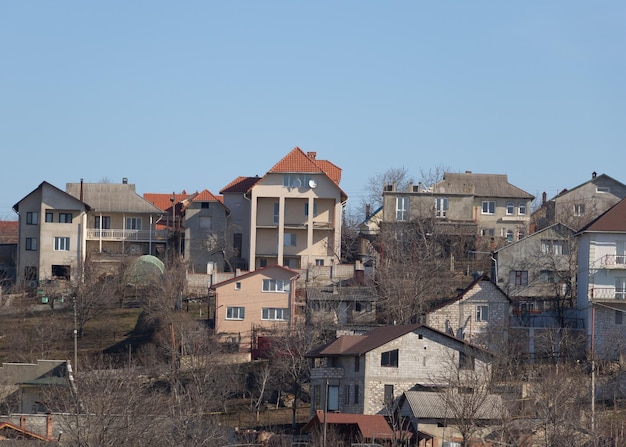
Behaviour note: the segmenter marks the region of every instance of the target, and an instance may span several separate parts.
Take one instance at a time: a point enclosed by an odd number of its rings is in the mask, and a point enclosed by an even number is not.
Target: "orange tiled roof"
[[[229,193],[245,193],[261,179],[259,176],[251,177],[239,176],[232,181],[227,185],[220,190],[220,194]]]
[[[191,200],[196,201],[204,201],[202,202],[211,201],[216,201],[223,202],[223,197],[221,196],[216,196],[206,189],[204,189],[204,190],[197,194],[198,195]]]
[[[19,221],[0,221],[0,244],[18,244],[18,229]]]
[[[317,153],[313,152],[310,152],[306,154],[297,146],[284,157],[267,172],[272,173],[325,173],[323,169],[318,165],[315,158]]]
[[[143,198],[154,205],[158,208],[164,211],[171,209],[172,205],[172,194],[168,193],[144,193]],[[173,203],[178,203],[188,199],[191,195],[184,192],[177,194],[173,194],[175,199]]]

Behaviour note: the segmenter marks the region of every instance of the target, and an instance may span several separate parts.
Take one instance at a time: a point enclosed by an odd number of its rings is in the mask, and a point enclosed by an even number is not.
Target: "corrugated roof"
[[[467,172],[465,173],[445,173],[442,180],[433,186],[433,192],[439,194],[448,194],[471,195],[481,197],[493,197],[534,199],[534,196],[509,183],[506,174],[476,174]]]
[[[483,420],[501,419],[505,410],[501,396],[494,394],[488,394],[479,398],[473,397],[475,395],[467,395],[461,394],[456,391],[450,391],[451,395],[444,392],[416,391],[405,391],[404,396],[414,416],[418,419],[454,419],[454,415],[446,401],[453,402],[458,401],[460,406],[465,396],[473,396],[467,402],[465,406],[473,410],[471,418]]]
[[[394,434],[392,429],[383,415],[372,415],[341,413],[326,413],[325,419],[323,410],[316,410],[315,416],[305,426],[302,430],[307,432],[324,423],[324,419],[330,425],[357,425],[363,439],[392,439]]]
[[[622,199],[622,200],[606,211],[581,230],[580,233],[587,232],[626,232],[626,199]]]
[[[0,221],[0,244],[17,244],[19,239],[18,232],[19,223],[16,219],[16,221]]]
[[[120,183],[66,183],[66,192],[76,198],[86,203],[96,212],[142,213],[162,214],[162,210],[146,200],[135,192],[135,188],[134,184]]]

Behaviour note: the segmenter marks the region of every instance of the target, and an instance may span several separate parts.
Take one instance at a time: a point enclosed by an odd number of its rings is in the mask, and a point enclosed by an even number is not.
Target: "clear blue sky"
[[[206,190],[216,193],[237,175],[262,175],[296,145],[343,168],[342,188],[358,206],[368,178],[391,167],[406,167],[412,175],[443,165],[457,172],[507,173],[510,182],[536,196],[587,182],[594,170],[626,183],[626,2],[620,1],[308,1],[56,1],[5,1],[0,3],[0,219],[16,218],[11,206],[45,180],[64,190],[66,182],[130,179],[139,193]]]

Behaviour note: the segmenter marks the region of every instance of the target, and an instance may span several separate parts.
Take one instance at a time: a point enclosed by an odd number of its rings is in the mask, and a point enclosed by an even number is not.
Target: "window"
[[[518,230],[518,236],[517,234],[518,240],[519,240],[523,239],[525,236],[525,231],[523,229],[519,229],[521,230]]]
[[[284,233],[284,246],[296,246],[296,234],[294,233]]]
[[[278,225],[279,221],[280,204],[277,202],[276,202],[273,205],[273,223]]]
[[[436,198],[436,217],[438,217],[443,218],[447,216],[448,204],[448,198]]]
[[[489,315],[489,309],[488,305],[479,305],[477,306],[476,307],[476,321],[479,322],[484,321],[488,321]]]
[[[46,211],[45,216],[45,222],[50,223],[52,223],[54,220],[54,215],[52,211]]]
[[[474,370],[475,364],[475,362],[474,357],[460,350],[459,355],[459,369],[462,370]]]
[[[242,233],[234,233],[233,238],[233,246],[235,253],[236,258],[241,256],[243,240],[243,236]]]
[[[509,282],[514,285],[518,286],[523,285],[527,285],[528,283],[528,271],[511,270],[510,275]]]
[[[513,202],[507,202],[506,207],[506,215],[514,215],[515,211],[515,206]]]
[[[261,258],[259,262],[260,267],[266,267],[268,265],[268,261],[267,258]]]
[[[347,385],[344,385],[344,397],[343,401],[344,405],[349,405],[350,403],[350,385],[346,384]]]
[[[482,228],[480,232],[481,236],[487,236],[494,237],[495,233],[495,229],[493,228]]]
[[[26,215],[26,224],[29,225],[37,225],[38,223],[38,213],[36,212],[27,212]]]
[[[229,320],[243,320],[245,315],[245,307],[227,307],[226,314],[226,319]]]
[[[283,261],[283,266],[289,268],[295,269],[298,268],[298,261],[297,259],[289,258],[285,258]]]
[[[235,290],[241,290],[241,282],[235,282]]]
[[[95,216],[95,228],[98,229],[110,229],[111,227],[111,217],[109,216]]]
[[[288,292],[290,288],[290,285],[288,281],[271,279],[264,279],[263,282],[262,290],[266,292]]]
[[[399,221],[406,221],[408,217],[408,197],[397,197],[396,200],[396,220]]]
[[[527,209],[526,203],[522,202],[520,202],[518,206],[518,214],[521,215],[526,215]]]
[[[52,265],[52,275],[54,278],[61,279],[70,280],[70,266],[68,265]]]
[[[73,219],[72,213],[59,213],[59,223],[72,223],[72,219]]]
[[[542,282],[551,284],[555,283],[555,273],[554,271],[546,270],[541,270],[540,275]]]
[[[384,404],[386,405],[390,405],[393,403],[394,397],[394,385],[386,384],[384,386]]]
[[[328,399],[326,407],[328,411],[339,411],[339,387],[336,385],[328,385]]]
[[[574,204],[574,210],[573,208],[574,214],[574,216],[579,217],[584,216],[585,212],[585,205],[583,204]]]
[[[495,214],[495,201],[483,201],[482,204],[482,214]]]
[[[353,403],[356,404],[360,403],[359,402],[359,385],[355,383],[354,388]]]
[[[304,215],[308,217],[309,215],[309,204],[308,202],[304,204]],[[313,215],[315,218],[318,214],[317,207],[317,203],[314,202],[313,207]]]
[[[623,323],[623,312],[620,310],[615,310],[615,324],[618,325],[622,325]]]
[[[314,409],[318,409],[320,407],[321,401],[321,386],[319,385],[314,385],[313,388],[313,395],[314,393],[313,403]]]
[[[550,254],[561,255],[568,254],[568,245],[566,240],[553,240],[541,239],[541,250],[543,254]]]
[[[324,266],[324,259],[316,259],[315,261],[315,265],[318,266]]]
[[[386,367],[398,367],[398,353],[399,353],[398,349],[397,349],[381,353],[381,366]]]
[[[26,238],[25,241],[25,250],[30,251],[36,251],[37,249],[37,238]]]
[[[201,202],[201,209],[209,209],[209,202]]]
[[[610,191],[610,187],[604,186],[597,186],[596,188],[596,192],[601,193],[609,193]]]
[[[618,299],[626,299],[626,278],[616,278],[615,281],[615,298]]]
[[[54,250],[57,251],[69,251],[70,249],[70,238],[68,237],[55,237],[54,240]]]
[[[506,239],[508,242],[512,242],[513,240],[513,230],[509,229],[506,232]]]
[[[281,308],[262,308],[262,320],[283,321],[287,320],[288,313],[287,309]]]
[[[355,372],[359,372],[360,370],[360,356],[354,356],[354,370]]]
[[[127,218],[126,219],[126,229],[129,230],[141,230],[141,218],[129,217]]]

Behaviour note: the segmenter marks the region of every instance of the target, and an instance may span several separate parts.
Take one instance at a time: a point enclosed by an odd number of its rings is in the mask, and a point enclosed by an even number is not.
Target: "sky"
[[[509,182],[538,197],[545,191],[550,196],[588,181],[596,170],[626,184],[626,3],[622,1],[381,1],[356,0],[312,1],[98,1],[0,1],[0,219],[17,219],[12,207],[45,180],[63,190],[68,182],[120,182],[127,177],[139,194],[210,190],[215,194],[237,176],[263,175],[295,146],[337,164],[343,171],[340,185],[349,197],[349,207],[361,207],[369,179],[392,168],[404,168],[418,181],[421,173],[442,168],[451,172],[507,174]]]

